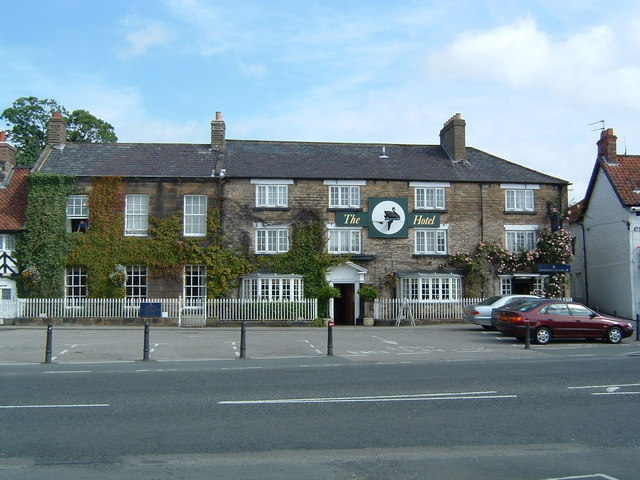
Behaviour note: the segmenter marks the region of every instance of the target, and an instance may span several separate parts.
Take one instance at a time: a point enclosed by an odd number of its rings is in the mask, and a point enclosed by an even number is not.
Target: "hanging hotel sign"
[[[406,198],[369,198],[368,203],[368,212],[336,212],[336,225],[344,227],[368,227],[369,237],[378,238],[407,238],[409,227],[426,228],[438,228],[440,224],[440,213],[408,213],[408,202]]]

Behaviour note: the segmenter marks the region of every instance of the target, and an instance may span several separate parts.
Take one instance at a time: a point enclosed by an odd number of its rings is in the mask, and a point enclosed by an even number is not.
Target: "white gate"
[[[19,316],[19,303],[17,299],[15,281],[9,279],[4,277],[0,277],[0,324],[4,324],[3,320],[6,319],[15,318]]]
[[[206,308],[207,298],[191,298],[185,299],[179,298],[179,312],[178,325],[188,327],[206,327]]]

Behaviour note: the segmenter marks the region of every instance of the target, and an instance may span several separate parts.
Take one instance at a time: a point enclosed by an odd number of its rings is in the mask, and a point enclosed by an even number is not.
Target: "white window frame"
[[[418,210],[446,210],[446,188],[450,187],[450,182],[410,182],[409,186],[414,188],[414,208]]]
[[[129,300],[138,301],[147,299],[148,289],[148,270],[147,266],[135,265],[127,265],[126,268],[127,279],[125,283],[125,298]]]
[[[241,287],[241,298],[249,300],[278,301],[298,301],[304,299],[304,282],[302,277],[297,275],[257,275],[242,278]]]
[[[206,265],[198,265],[188,264],[183,266],[183,297],[185,307],[202,307],[205,305],[207,296],[207,270]]]
[[[86,231],[89,214],[88,203],[88,195],[74,194],[67,197],[66,217],[67,225],[67,231],[71,232],[75,231],[80,232]],[[78,228],[84,219],[84,230]]]
[[[206,236],[206,227],[208,200],[207,195],[184,195],[183,202],[183,219],[184,237],[202,237]]]
[[[446,255],[448,251],[448,224],[444,224],[439,229],[422,229],[418,228],[414,229],[414,251],[416,255]]]
[[[76,266],[71,266],[66,268],[65,273],[65,283],[64,283],[66,306],[73,306],[79,300],[87,298],[88,294],[87,285],[87,273],[84,267]]]
[[[505,190],[505,212],[535,212],[535,190],[540,189],[540,185],[532,184],[501,184],[501,188]]]
[[[512,294],[512,278],[511,276],[509,277],[500,277],[500,289],[501,295],[508,295]]]
[[[273,226],[255,225],[255,254],[275,254],[284,253],[289,250],[289,225]]]
[[[452,302],[462,299],[462,277],[458,275],[418,274],[403,276],[399,278],[400,293],[399,298],[422,302]]]
[[[12,234],[0,234],[0,251],[9,253],[15,251],[15,236]]]
[[[354,180],[325,180],[323,183],[329,187],[329,198],[328,202],[329,208],[340,209],[361,208],[361,188],[359,187],[366,185],[366,181]]]
[[[537,235],[538,225],[505,225],[505,242],[504,244],[506,249],[513,252],[528,251],[535,249],[537,244]]]
[[[250,184],[255,184],[256,188],[255,193],[255,204],[256,208],[288,208],[288,185],[292,185],[294,181],[290,179],[252,179]]]
[[[360,228],[355,229],[345,228],[337,228],[333,226],[328,226],[328,236],[327,247],[328,253],[335,254],[360,254],[362,251],[362,229]]]
[[[146,236],[148,233],[148,210],[148,194],[127,194],[125,198],[125,236]]]

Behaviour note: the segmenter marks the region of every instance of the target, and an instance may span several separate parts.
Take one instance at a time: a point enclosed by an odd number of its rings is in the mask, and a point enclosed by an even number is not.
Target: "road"
[[[41,478],[88,479],[174,478],[189,479],[397,479],[534,480],[566,478],[637,480],[640,448],[640,358],[635,351],[611,346],[595,355],[572,357],[560,355],[453,361],[356,362],[347,357],[278,358],[240,361],[152,362],[4,365],[0,370],[0,478],[21,480]]]

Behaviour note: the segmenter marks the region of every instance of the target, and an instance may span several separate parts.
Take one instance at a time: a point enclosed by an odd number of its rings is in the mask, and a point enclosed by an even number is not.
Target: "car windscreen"
[[[521,303],[516,304],[507,308],[510,310],[522,312],[525,312],[537,306],[542,302],[538,301],[533,300],[535,301],[524,301]]]
[[[503,297],[499,296],[492,296],[477,304],[478,305],[491,305],[493,304],[501,298]]]

